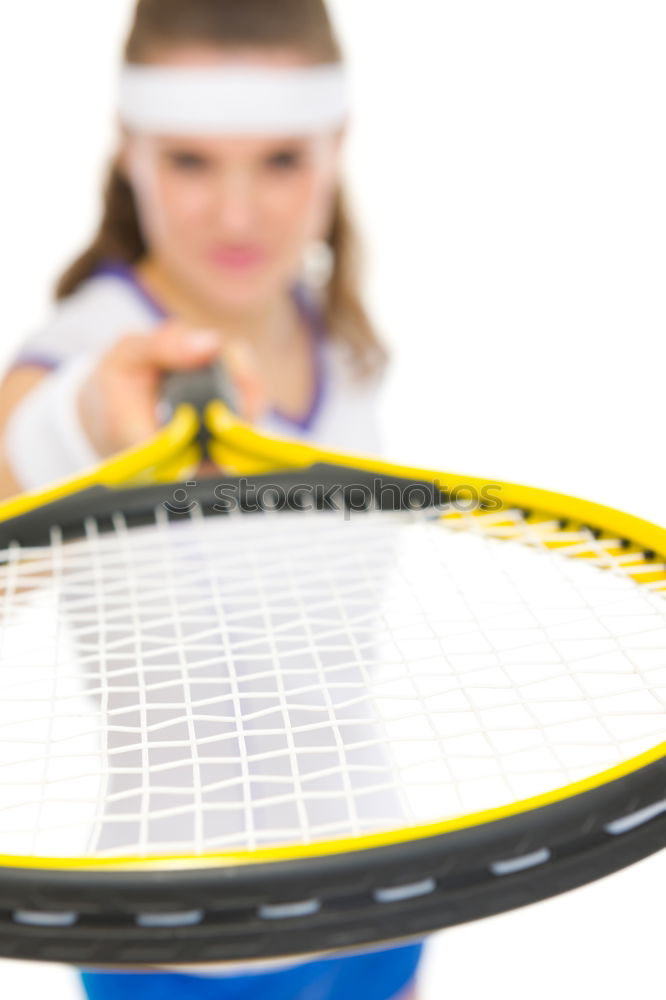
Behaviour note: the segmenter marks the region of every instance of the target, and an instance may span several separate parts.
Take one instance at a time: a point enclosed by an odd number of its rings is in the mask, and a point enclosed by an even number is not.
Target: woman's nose
[[[246,235],[255,229],[259,212],[259,195],[255,179],[243,172],[226,172],[224,177],[220,178],[215,191],[214,211],[217,223],[225,235],[238,237]]]

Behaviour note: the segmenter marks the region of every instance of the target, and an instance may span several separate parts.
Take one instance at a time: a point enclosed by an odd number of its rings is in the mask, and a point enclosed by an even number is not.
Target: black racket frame
[[[520,907],[583,885],[618,870],[666,847],[666,756],[637,770],[587,791],[504,818],[434,836],[416,836],[389,845],[298,859],[230,864],[196,864],[157,869],[136,865],[120,870],[0,866],[0,957],[69,963],[94,968],[197,963],[244,962],[339,951],[420,937],[439,929]],[[407,480],[321,464],[296,473],[247,478],[219,476],[188,484],[188,510],[172,502],[182,483],[117,490],[96,487],[0,525],[0,546],[47,544],[54,526],[66,539],[80,536],[93,519],[100,532],[113,526],[113,516],[121,510],[127,524],[150,524],[159,508],[174,520],[191,517],[191,504],[206,515],[226,513],[220,506],[220,485],[226,502],[248,512],[256,510],[256,486],[276,485],[287,495],[291,487],[305,487],[311,495],[325,498],[333,487],[341,487],[343,502],[355,510],[409,495],[409,505],[436,507],[449,501],[446,491],[424,481],[407,495]]]

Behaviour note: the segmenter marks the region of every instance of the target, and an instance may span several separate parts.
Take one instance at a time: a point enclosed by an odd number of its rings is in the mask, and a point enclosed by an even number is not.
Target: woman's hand
[[[237,389],[240,416],[249,421],[257,420],[266,406],[266,396],[253,364],[251,353],[244,345],[226,343],[221,335],[214,331],[197,329],[174,319],[146,334],[131,334],[120,338],[101,359],[82,387],[78,398],[79,413],[87,435],[99,455],[104,458],[149,439],[158,429],[157,413],[161,381],[166,373],[174,371],[190,371],[204,367],[220,357]]]

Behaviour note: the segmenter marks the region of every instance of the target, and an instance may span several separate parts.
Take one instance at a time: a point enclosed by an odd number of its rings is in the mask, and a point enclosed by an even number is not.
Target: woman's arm
[[[43,368],[34,366],[22,366],[12,370],[4,379],[0,385],[0,499],[19,493],[22,488],[15,476],[6,456],[5,435],[7,423],[13,411],[20,401],[50,373]]]

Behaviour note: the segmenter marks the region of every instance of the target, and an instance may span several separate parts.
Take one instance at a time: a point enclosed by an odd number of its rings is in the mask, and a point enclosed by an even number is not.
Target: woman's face
[[[299,272],[307,244],[324,236],[330,221],[339,173],[340,133],[310,136],[241,137],[223,136],[187,137],[126,133],[120,161],[133,187],[144,237],[152,258],[162,265],[181,285],[213,307],[240,312],[252,310],[284,290]],[[225,51],[185,48],[160,55],[159,63],[177,66],[236,65],[281,66],[304,65],[295,53],[261,51],[229,55]]]

